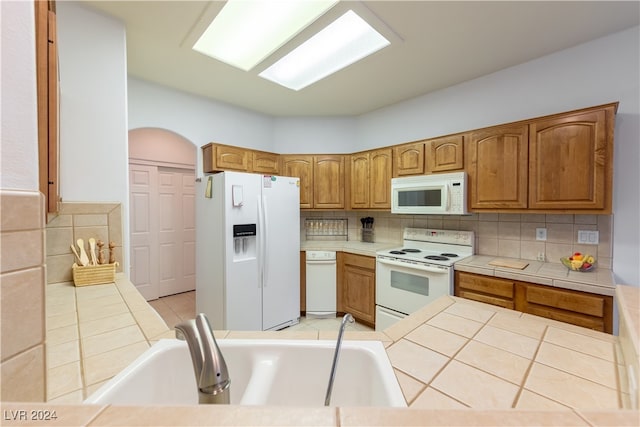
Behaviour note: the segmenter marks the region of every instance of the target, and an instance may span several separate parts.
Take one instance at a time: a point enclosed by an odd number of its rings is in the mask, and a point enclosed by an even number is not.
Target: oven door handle
[[[446,274],[449,272],[447,268],[443,268],[431,267],[423,265],[411,264],[390,260],[386,259],[378,258],[377,261],[383,264],[395,266],[400,267],[415,269],[423,271],[435,273]]]

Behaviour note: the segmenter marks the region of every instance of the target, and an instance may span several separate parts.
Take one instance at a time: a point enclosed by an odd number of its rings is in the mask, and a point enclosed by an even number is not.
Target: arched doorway
[[[197,154],[195,145],[180,135],[164,129],[152,128],[140,128],[129,131],[129,172],[131,281],[147,300],[195,289],[195,171]]]

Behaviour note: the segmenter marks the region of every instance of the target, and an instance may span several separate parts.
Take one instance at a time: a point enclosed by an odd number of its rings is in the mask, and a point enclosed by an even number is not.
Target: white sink
[[[329,378],[335,345],[335,341],[311,340],[217,340],[226,361],[231,381],[231,404],[255,405],[323,406]],[[129,366],[86,399],[84,403],[99,404],[147,405],[154,404],[198,404],[198,395],[194,372],[186,342],[167,338],[156,343]],[[382,343],[378,341],[343,341],[331,401],[331,406],[386,406],[405,407],[406,403]]]

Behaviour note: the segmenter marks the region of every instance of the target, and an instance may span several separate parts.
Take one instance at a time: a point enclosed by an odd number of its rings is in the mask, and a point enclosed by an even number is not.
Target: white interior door
[[[195,176],[193,171],[159,167],[158,172],[158,232],[159,254],[159,292],[160,296],[170,295],[195,289],[195,229],[194,192]]]
[[[158,254],[158,243],[156,207],[157,203],[157,166],[130,164],[129,169],[130,195],[130,242],[131,266],[130,279],[144,297],[148,300],[157,299],[159,295],[157,262]]]
[[[147,300],[195,289],[195,203],[194,194],[195,174],[193,170],[162,167],[150,165],[130,164],[130,189],[131,251],[131,279],[133,283]]]

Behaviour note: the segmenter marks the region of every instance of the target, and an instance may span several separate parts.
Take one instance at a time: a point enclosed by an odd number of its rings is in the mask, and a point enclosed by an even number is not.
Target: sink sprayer
[[[344,332],[347,322],[354,323],[354,317],[348,313],[343,317],[338,336],[331,371],[324,404],[325,406],[329,406],[333,387],[339,355],[340,350]]]

